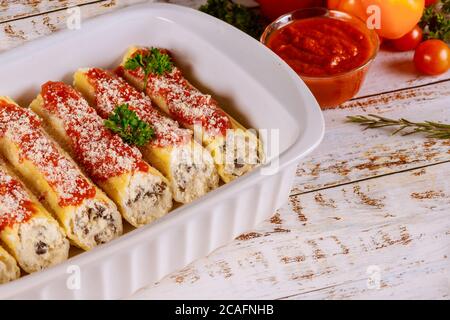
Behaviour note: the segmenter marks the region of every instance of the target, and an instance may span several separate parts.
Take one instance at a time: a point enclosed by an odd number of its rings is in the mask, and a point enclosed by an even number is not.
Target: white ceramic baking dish
[[[130,7],[83,23],[78,31],[67,30],[23,46],[0,55],[0,94],[11,96],[23,105],[27,105],[38,92],[41,84],[48,80],[64,80],[71,84],[73,72],[78,68],[90,66],[111,67],[116,66],[128,46],[135,44],[170,48],[196,85],[211,92],[231,114],[250,127],[279,130],[279,158],[269,155],[270,163],[212,192],[188,205],[180,207],[155,223],[128,233],[116,240],[86,253],[79,254],[60,265],[0,286],[0,299],[11,298],[37,299],[122,298],[199,258],[204,256],[269,217],[287,198],[298,160],[313,150],[321,141],[324,131],[324,123],[318,104],[302,81],[284,62],[257,41],[225,23],[192,9],[166,4],[150,4]],[[262,172],[278,161],[278,171],[269,175]],[[266,150],[270,150],[274,140],[265,140]]]

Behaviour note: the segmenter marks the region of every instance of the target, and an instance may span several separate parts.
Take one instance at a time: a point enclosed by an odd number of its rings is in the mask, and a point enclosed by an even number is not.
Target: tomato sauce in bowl
[[[267,28],[262,37],[261,41],[288,63],[295,72],[303,79],[317,99],[322,108],[328,108],[336,106],[354,97],[359,90],[363,82],[369,66],[378,51],[379,44],[378,37],[374,31],[367,28],[364,22],[345,13],[316,8],[299,10],[281,17]]]

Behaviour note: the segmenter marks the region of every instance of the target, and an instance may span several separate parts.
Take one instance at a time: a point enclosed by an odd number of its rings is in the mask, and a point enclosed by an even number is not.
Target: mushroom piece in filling
[[[215,168],[214,162],[210,154],[203,148],[196,144],[193,146],[189,144],[182,147],[178,147],[175,152],[172,153],[171,163],[172,173],[172,187],[175,200],[184,203],[188,203],[218,187],[219,177]]]
[[[94,199],[89,199],[76,212],[70,223],[73,226],[72,231],[75,237],[78,238],[81,244],[90,249],[98,245],[106,243],[116,238],[122,234],[122,222],[120,214],[114,205],[111,205],[105,202]]]
[[[20,266],[29,274],[59,263],[67,259],[69,248],[69,242],[59,227],[56,223],[49,223],[48,219],[37,217],[31,219],[25,223],[18,225],[18,243],[16,257]]]
[[[128,193],[122,205],[128,221],[135,226],[141,226],[151,222],[156,219],[166,214],[172,206],[172,195],[168,186],[164,179],[155,175],[146,175],[139,173],[135,173],[131,179],[127,189]]]
[[[224,166],[224,172],[235,177],[239,177],[248,172],[261,163],[261,157],[257,137],[242,130],[238,129],[239,130],[228,130],[227,133],[226,138],[222,147]]]

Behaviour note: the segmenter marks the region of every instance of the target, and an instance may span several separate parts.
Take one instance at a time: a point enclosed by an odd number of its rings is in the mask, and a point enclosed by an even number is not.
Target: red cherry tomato
[[[421,43],[423,35],[422,29],[418,26],[415,26],[412,30],[402,37],[398,39],[392,40],[390,42],[394,48],[398,51],[409,51],[414,49]]]
[[[324,0],[256,0],[260,5],[262,15],[266,17],[272,21],[282,15],[287,13],[298,9],[305,8],[319,7],[324,6]]]
[[[414,58],[414,62],[417,69],[423,73],[430,75],[436,75],[441,74],[449,70],[450,66],[450,50],[447,44],[440,40],[432,39],[434,40],[428,40],[420,44],[417,48],[415,52]]]
[[[425,6],[429,6],[434,4],[438,1],[436,0],[425,0]]]

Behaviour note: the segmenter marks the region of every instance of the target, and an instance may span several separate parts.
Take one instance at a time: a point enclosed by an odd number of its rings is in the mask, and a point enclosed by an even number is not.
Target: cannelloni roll
[[[59,263],[67,259],[69,250],[69,243],[64,232],[60,227],[57,221],[48,213],[31,193],[26,188],[23,184],[13,173],[6,163],[0,160],[0,239],[8,250],[15,258],[22,269],[28,273],[32,273]]]
[[[7,97],[0,97],[0,150],[3,155],[21,175],[33,192],[39,195],[39,199],[57,216],[67,235],[74,244],[86,250],[114,239],[122,233],[122,220],[115,204],[85,176],[65,152],[52,140],[44,132],[39,117],[29,110],[19,106]]]
[[[0,246],[0,284],[2,284],[16,279],[20,277],[20,270],[15,260],[5,249]]]
[[[41,93],[30,105],[31,109],[44,119],[56,139],[78,163],[95,183],[102,188],[111,199],[115,202],[125,219],[131,224],[136,227],[144,225],[166,214],[172,206],[172,195],[167,179],[158,171],[142,160],[142,156],[138,149],[130,146],[104,126],[104,121],[80,94],[70,86],[60,82],[47,82],[42,87]]]
[[[127,104],[130,109],[136,112],[139,118],[149,124],[154,129],[154,138],[141,149],[145,159],[166,176],[170,183],[173,192],[173,196],[176,201],[182,203],[188,203],[218,186],[219,177],[216,171],[212,157],[202,146],[193,140],[191,131],[180,128],[176,122],[161,113],[154,108],[150,99],[132,87],[121,78],[110,72],[96,68],[79,70],[74,77],[75,88],[79,90],[96,109],[102,118],[108,118],[118,105]]]
[[[180,69],[173,65],[168,51],[163,49],[136,48],[132,47],[125,55],[121,65],[118,69],[118,73],[141,91],[146,85],[145,92],[159,108],[186,128],[199,132],[195,137],[206,148],[210,151],[213,157],[219,174],[224,182],[228,182],[246,173],[264,160],[264,156],[261,143],[254,133],[246,129],[223,110],[210,95],[204,94],[189,83],[183,75]],[[148,61],[147,57],[151,58],[149,63],[153,63],[159,59],[165,61],[164,66],[169,66],[165,72],[153,72],[151,68],[147,68],[150,72],[147,78],[141,63]],[[140,55],[139,63],[129,63],[129,59],[135,59],[137,55]]]

